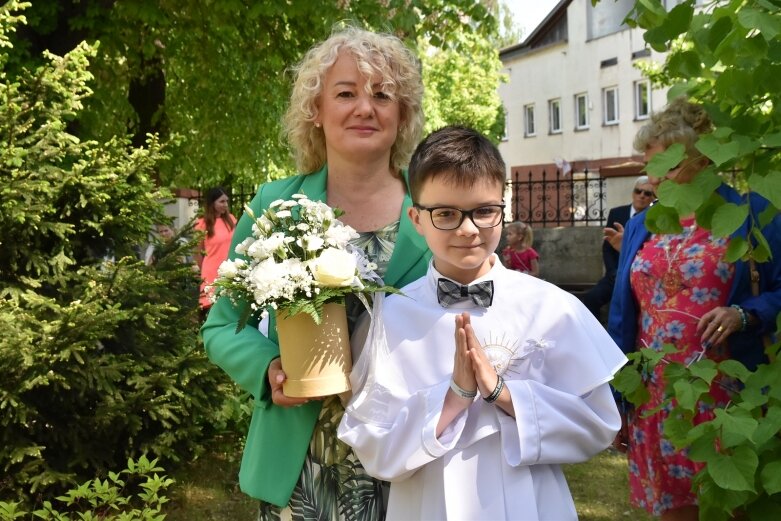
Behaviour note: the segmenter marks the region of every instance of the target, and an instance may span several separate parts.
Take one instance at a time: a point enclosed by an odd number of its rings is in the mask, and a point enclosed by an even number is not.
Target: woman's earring
[[[316,128],[320,128],[321,124],[318,122],[314,122],[314,125]]]

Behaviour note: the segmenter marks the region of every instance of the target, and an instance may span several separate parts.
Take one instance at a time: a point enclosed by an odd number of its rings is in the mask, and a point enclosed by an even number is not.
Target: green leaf
[[[767,412],[764,417],[760,418],[758,426],[754,433],[753,438],[754,443],[758,446],[761,446],[781,432],[781,407],[774,405],[769,407]]]
[[[757,420],[750,416],[750,412],[739,408],[731,408],[728,410],[717,408],[714,411],[715,414],[714,425],[721,430],[721,435],[722,443],[727,447],[731,447],[752,439],[758,424]]]
[[[679,380],[683,379],[688,380],[690,374],[688,368],[683,364],[676,362],[672,362],[665,365],[663,373],[666,381],[669,383],[673,383]]]
[[[713,360],[705,359],[689,365],[689,370],[693,376],[702,379],[705,383],[710,384],[713,379],[718,373],[716,364]]]
[[[661,183],[657,189],[657,194],[659,198],[659,203],[665,206],[675,207],[679,215],[690,215],[701,206],[707,202],[717,187],[721,185],[722,181],[720,177],[716,175],[713,168],[708,168],[697,175],[691,182],[680,184],[670,180],[666,180]]]
[[[718,366],[719,371],[728,376],[744,381],[749,377],[750,372],[743,364],[736,360],[729,359],[719,363]]]
[[[687,445],[687,436],[692,428],[692,423],[689,421],[682,418],[672,416],[668,416],[663,423],[662,430],[663,436],[676,446],[676,448],[681,449]]]
[[[720,140],[726,139],[727,138],[734,133],[733,129],[729,127],[720,126],[720,127],[715,128],[711,134],[714,137]]]
[[[628,393],[634,393],[639,387],[643,386],[642,379],[635,366],[627,365],[622,368],[615,376],[611,383],[611,384],[615,389],[623,394]]]
[[[728,262],[733,263],[742,258],[749,250],[749,244],[745,238],[738,236],[731,238],[725,255],[725,258]]]
[[[758,458],[756,452],[745,446],[740,446],[735,449],[732,454],[716,454],[706,465],[706,470],[710,475],[718,486],[724,489],[738,491],[744,491],[755,492],[754,475],[758,466]]]
[[[763,228],[772,222],[773,219],[779,215],[779,210],[771,204],[761,212],[757,218],[758,223],[760,228]]]
[[[682,233],[682,228],[677,210],[661,204],[656,204],[649,208],[646,218],[646,226],[648,230],[654,233]]]
[[[754,71],[732,68],[728,68],[717,77],[714,87],[715,92],[719,97],[730,100],[732,102],[746,103],[750,101],[754,83]],[[740,147],[735,144],[736,149]]]
[[[700,137],[695,146],[701,152],[718,166],[719,166],[733,159],[739,155],[740,146],[737,142],[722,143],[712,134],[707,134]]]
[[[750,410],[751,409],[762,406],[767,403],[769,398],[767,393],[762,390],[762,389],[755,386],[748,386],[740,391],[739,395],[742,402],[739,404],[741,408]]]
[[[688,431],[684,433],[685,445],[689,447],[689,456],[693,461],[704,462],[709,461],[718,453],[717,449],[718,445],[715,440],[717,435],[716,429],[711,422],[703,422]]]
[[[755,29],[759,30],[764,38],[768,41],[772,40],[781,33],[781,20],[777,17],[756,9],[746,7],[738,12],[738,20],[741,25],[747,29]]]
[[[717,192],[713,192],[708,198],[696,211],[696,221],[699,226],[708,229],[712,229],[713,223],[712,225],[713,216],[718,208],[727,202]]]
[[[772,170],[764,175],[756,173],[751,174],[748,181],[751,189],[771,202],[777,209],[781,207],[781,171],[777,170]]]
[[[755,241],[755,245],[751,254],[755,261],[761,263],[769,261],[772,255],[771,249],[769,243],[762,233],[760,229],[756,227],[752,227],[751,234]]]
[[[628,355],[630,363],[624,366],[616,375],[611,385],[619,391],[625,399],[636,406],[646,403],[650,397],[648,391],[643,382],[641,373],[644,366],[641,353],[635,352]]]
[[[712,232],[715,237],[728,237],[742,226],[748,216],[749,210],[748,205],[745,204],[737,205],[733,203],[726,203],[718,208],[714,213],[712,220]]]
[[[700,380],[696,380],[692,382],[680,380],[674,383],[673,387],[675,391],[675,396],[679,406],[685,410],[694,411],[697,407],[697,403],[700,399],[702,395],[708,392],[709,388],[708,384]]]
[[[781,132],[777,132],[775,133],[766,135],[761,138],[761,142],[763,146],[771,148],[781,148]]]
[[[698,54],[693,51],[686,51],[682,52],[678,52],[671,55],[668,61],[668,70],[680,77],[697,77],[701,74],[702,66],[701,59]]]
[[[710,31],[707,32],[707,44],[711,52],[714,52],[723,41],[732,29],[733,28],[732,19],[726,16],[720,18],[711,26]]]
[[[738,156],[744,156],[749,155],[756,151],[761,146],[761,142],[758,140],[745,135],[736,133],[732,135],[731,142],[737,143],[738,147]]]
[[[669,147],[664,151],[654,155],[646,165],[644,171],[653,177],[665,177],[669,171],[677,167],[685,159],[685,146],[679,143],[675,143]]]
[[[768,494],[773,494],[781,492],[781,461],[778,460],[767,463],[762,470],[760,475],[762,486]]]
[[[697,86],[696,82],[686,81],[674,84],[670,87],[667,94],[667,99],[671,100],[683,95],[687,95]]]

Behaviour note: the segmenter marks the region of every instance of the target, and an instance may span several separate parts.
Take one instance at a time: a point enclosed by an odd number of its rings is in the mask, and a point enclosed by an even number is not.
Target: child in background
[[[414,204],[407,212],[414,228],[424,237],[433,255],[427,275],[401,288],[402,294],[376,300],[374,318],[363,351],[350,378],[354,393],[338,429],[338,437],[353,447],[369,475],[392,482],[386,519],[476,519],[577,520],[577,513],[559,464],[585,461],[609,446],[620,426],[620,418],[608,382],[627,360],[602,327],[577,298],[547,282],[504,268],[494,252],[501,238],[505,165],[496,147],[478,132],[462,127],[446,127],[429,135],[415,150],[409,168],[410,193]]]
[[[539,277],[539,254],[532,248],[533,240],[533,232],[530,226],[522,222],[518,221],[508,224],[505,228],[505,232],[507,241],[507,245],[502,252],[503,263],[507,268]]]

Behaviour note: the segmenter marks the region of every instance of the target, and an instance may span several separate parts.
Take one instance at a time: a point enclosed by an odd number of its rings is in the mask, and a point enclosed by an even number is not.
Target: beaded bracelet
[[[741,321],[741,326],[740,331],[746,331],[748,324],[748,319],[747,312],[740,306],[736,304],[732,304],[730,307],[734,308],[739,312]]]
[[[477,395],[477,390],[472,391],[468,391],[462,388],[456,384],[454,380],[451,379],[450,384],[450,388],[454,393],[463,398],[472,399]]]
[[[504,382],[503,378],[499,375],[497,375],[498,377],[497,383],[495,388],[491,394],[487,397],[483,397],[484,401],[488,403],[492,403],[496,401],[500,395],[504,387]]]

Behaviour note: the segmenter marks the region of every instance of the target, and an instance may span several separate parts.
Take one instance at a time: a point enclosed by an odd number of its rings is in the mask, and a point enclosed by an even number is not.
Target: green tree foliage
[[[770,253],[760,228],[778,215],[781,204],[781,58],[781,0],[738,0],[698,2],[686,0],[667,12],[659,0],[637,0],[628,20],[646,29],[645,40],[654,50],[669,51],[664,67],[654,78],[671,86],[670,97],[685,94],[703,103],[716,126],[713,132],[701,137],[696,148],[714,162],[691,186],[663,183],[659,195],[660,203],[650,209],[647,222],[654,231],[670,232],[679,229],[678,216],[696,211],[698,223],[711,229],[715,235],[727,237],[749,218],[753,229],[751,240],[731,239],[727,258],[766,261]],[[665,424],[665,434],[677,447],[690,446],[690,457],[707,465],[694,479],[700,501],[700,519],[725,520],[736,514],[742,519],[781,519],[781,361],[777,356],[779,343],[766,349],[771,362],[752,373],[733,359],[718,364],[706,359],[688,365],[669,364],[665,371],[669,394],[675,398],[669,420]],[[728,407],[716,411],[715,419],[695,427],[692,422],[698,400],[706,398],[709,385],[720,374],[740,382]],[[760,216],[750,216],[747,206],[728,204],[714,193],[723,173],[735,171],[736,184],[760,194],[772,203]],[[632,355],[633,365],[621,372],[615,384],[628,397],[643,401],[642,379],[664,354],[646,350]],[[686,157],[682,147],[674,145],[648,163],[649,175],[662,176]]]
[[[170,460],[189,455],[216,424],[213,412],[222,405],[220,372],[207,361],[197,342],[196,294],[192,270],[178,261],[184,247],[173,250],[152,268],[137,259],[134,246],[146,242],[152,223],[165,221],[161,202],[166,194],[156,189],[153,174],[164,154],[157,140],[150,138],[144,148],[130,146],[125,137],[103,141],[81,140],[70,131],[90,94],[88,64],[97,49],[83,43],[62,57],[47,52],[36,69],[17,69],[9,76],[7,66],[15,51],[7,36],[24,22],[18,11],[25,5],[12,0],[0,8],[0,156],[0,329],[0,498],[16,497],[23,500],[90,476],[144,450]]]
[[[496,88],[500,82],[505,80],[501,72],[502,65],[498,55],[498,49],[488,40],[472,33],[458,33],[451,35],[459,44],[450,48],[421,53],[425,88],[428,95],[424,100],[424,111],[426,115],[426,131],[431,131],[449,124],[459,123],[479,129],[496,142],[500,140],[504,132],[504,110]],[[422,50],[428,48],[424,39],[419,45]]]
[[[169,160],[159,166],[162,185],[257,183],[289,171],[289,154],[280,138],[280,120],[287,103],[291,79],[288,70],[310,46],[326,37],[337,24],[347,20],[369,28],[394,32],[414,45],[419,37],[426,37],[426,44],[441,49],[453,47],[451,35],[463,32],[488,36],[496,34],[497,24],[489,9],[477,0],[352,0],[316,3],[304,0],[284,2],[229,0],[208,3],[201,0],[128,0],[121,2],[97,0],[37,0],[28,12],[30,27],[13,39],[21,51],[15,66],[37,59],[45,48],[63,55],[83,40],[101,42],[93,67],[95,92],[80,115],[77,136],[105,139],[131,131],[136,146],[142,144],[148,132],[156,132],[165,144],[170,138]],[[453,91],[464,91],[464,99],[495,91],[494,86],[467,84],[454,86]],[[486,63],[482,59],[473,64],[464,59],[463,79]],[[467,54],[474,44],[463,37],[453,43],[468,43]],[[494,124],[479,129],[489,132]]]

